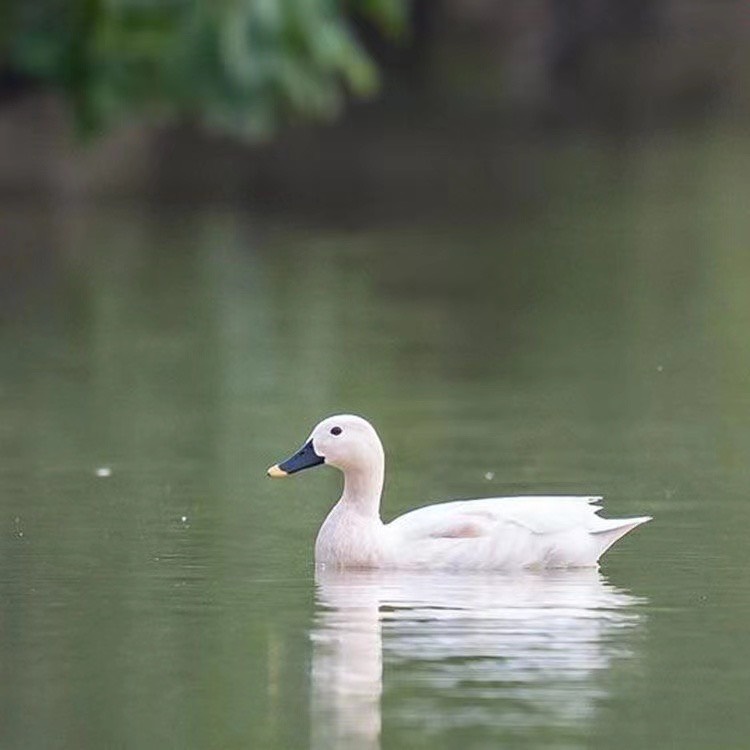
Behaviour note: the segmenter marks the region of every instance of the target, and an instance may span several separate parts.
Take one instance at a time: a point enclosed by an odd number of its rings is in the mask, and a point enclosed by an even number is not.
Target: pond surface
[[[545,201],[483,220],[354,225],[349,230],[300,226],[216,208],[2,204],[0,219],[0,748],[13,748],[622,748],[738,748],[750,737],[750,585],[747,531],[750,527],[750,215],[749,142],[729,133],[619,147],[568,145],[547,153],[536,166]],[[525,493],[603,494],[608,515],[653,514],[655,521],[624,539],[605,558],[602,570],[519,575],[315,574],[311,558],[315,532],[339,490],[339,476],[325,467],[280,483],[267,480],[264,469],[298,446],[321,415],[354,410],[373,419],[389,453],[384,518],[437,499]]]

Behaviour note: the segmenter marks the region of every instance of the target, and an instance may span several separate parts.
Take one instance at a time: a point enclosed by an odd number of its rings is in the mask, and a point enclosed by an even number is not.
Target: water
[[[742,747],[748,734],[750,585],[747,576],[750,337],[748,147],[740,136],[713,133],[620,147],[571,145],[544,152],[533,172],[544,200],[475,221],[296,227],[228,210],[4,203],[0,260],[0,748],[409,747],[535,748]],[[384,517],[438,499],[527,492],[602,493],[610,515],[653,514],[656,520],[617,545],[599,572],[518,576],[352,575],[315,579],[311,562],[313,537],[340,484],[335,472],[321,468],[280,483],[265,479],[265,468],[297,447],[319,416],[346,409],[366,414],[378,425],[389,455]]]
[[[555,737],[558,746],[573,746],[586,735],[581,730],[594,715],[611,671],[629,674],[620,662],[636,659],[634,645],[642,618],[636,598],[611,586],[598,572],[588,570],[519,575],[350,573],[318,576],[318,601],[322,606],[313,628],[312,693],[313,747],[378,747],[382,716],[382,659],[390,668],[385,680],[391,692],[384,713],[404,733],[398,739],[407,746],[465,740],[465,734],[513,742],[513,746],[532,747],[546,737]]]

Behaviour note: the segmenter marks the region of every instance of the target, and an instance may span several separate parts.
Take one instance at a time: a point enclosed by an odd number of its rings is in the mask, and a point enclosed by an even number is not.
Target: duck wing
[[[388,526],[399,530],[405,537],[414,539],[425,536],[438,537],[482,536],[493,532],[498,525],[514,524],[536,534],[554,533],[581,525],[592,530],[600,523],[607,523],[596,514],[602,509],[598,504],[602,497],[588,496],[554,496],[542,497],[523,496],[453,501],[418,508],[394,519]],[[472,533],[461,534],[464,527]]]
[[[604,519],[599,516],[601,496],[524,496],[454,501],[422,507],[400,516],[387,525],[397,545],[397,555],[403,559],[410,556],[418,564],[439,564],[442,560],[447,566],[500,567],[595,565],[600,555],[619,538],[649,518]]]

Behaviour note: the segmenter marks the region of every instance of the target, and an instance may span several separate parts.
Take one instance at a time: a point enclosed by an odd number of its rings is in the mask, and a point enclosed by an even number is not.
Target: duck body
[[[384,473],[384,452],[376,432],[366,420],[352,415],[338,415],[319,422],[302,448],[286,461],[269,469],[270,476],[284,476],[321,463],[330,463],[344,472],[343,494],[321,525],[315,544],[316,565],[338,568],[428,569],[465,570],[506,570],[536,568],[594,567],[603,553],[622,536],[651,518],[646,516],[621,519],[604,519],[599,516],[601,498],[593,496],[537,496],[487,498],[444,502],[415,509],[383,524],[379,512]]]
[[[534,497],[522,496],[445,502],[416,509],[385,524],[379,519],[362,516],[340,502],[332,509],[319,531],[315,547],[315,563],[338,568],[387,568],[469,570],[506,570],[530,568],[595,567],[601,555],[619,538],[650,518],[604,519],[597,514],[602,508],[596,504],[601,498],[560,496]]]

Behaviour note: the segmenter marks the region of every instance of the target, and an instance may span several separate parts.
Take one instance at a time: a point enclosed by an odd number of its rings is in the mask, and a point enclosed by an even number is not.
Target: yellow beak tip
[[[277,465],[272,465],[267,471],[267,475],[270,477],[279,478],[288,476],[287,472],[286,472]]]

